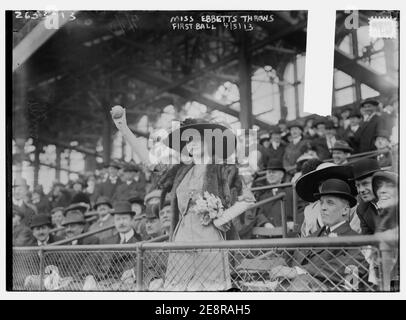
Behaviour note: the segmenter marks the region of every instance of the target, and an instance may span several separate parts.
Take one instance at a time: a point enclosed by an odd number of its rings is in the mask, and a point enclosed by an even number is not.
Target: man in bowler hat
[[[360,250],[348,249],[349,250],[333,249],[326,250],[324,249],[317,250],[299,249],[294,252],[292,258],[287,258],[287,263],[289,267],[280,265],[273,268],[270,273],[272,279],[290,279],[290,284],[287,291],[308,291],[315,290],[320,291],[344,289],[349,290],[358,290],[356,279],[360,279],[361,284],[366,284],[364,277],[368,271],[368,266]],[[320,210],[324,226],[309,236],[312,237],[330,237],[353,236],[358,234],[350,228],[349,220],[350,208],[354,207],[357,203],[356,198],[352,195],[350,186],[345,181],[338,179],[328,179],[321,184],[318,192],[313,194],[313,201],[320,201]],[[347,277],[350,269],[355,273],[353,278]]]
[[[42,214],[33,217],[30,225],[33,235],[36,240],[34,244],[36,246],[44,246],[64,239],[61,238],[50,233],[52,226],[51,218],[48,215]]]

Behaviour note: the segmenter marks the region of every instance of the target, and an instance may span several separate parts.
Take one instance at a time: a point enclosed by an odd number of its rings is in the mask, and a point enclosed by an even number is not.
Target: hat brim
[[[344,198],[349,201],[350,206],[351,208],[355,206],[357,203],[357,201],[355,197],[350,194],[342,192],[336,191],[338,192],[329,192],[315,193],[313,196],[315,200],[315,201],[320,199],[322,195],[323,196],[328,196],[328,195],[332,196],[336,196],[340,198]]]
[[[386,181],[394,183],[396,185],[398,185],[398,181],[399,181],[398,177],[396,173],[382,171],[375,173],[372,178],[372,186],[373,192],[375,195],[376,197],[377,185],[379,181]]]
[[[352,148],[348,148],[342,147],[343,148],[338,147],[334,148],[335,147],[331,148],[330,147],[330,151],[332,151],[337,150],[346,152],[351,153],[354,151]]]
[[[70,211],[77,210],[78,210],[82,211],[84,208],[85,212],[89,207],[88,205],[84,205],[77,203],[78,204],[73,204],[64,209],[64,214],[65,214]]]
[[[350,166],[333,166],[317,170],[312,171],[300,177],[296,182],[295,188],[297,193],[302,200],[309,202],[314,202],[317,200],[313,195],[319,193],[319,187],[322,182],[328,179],[339,179],[344,181],[348,183],[351,189],[351,193],[355,195],[357,194],[357,190],[354,181],[350,180],[352,177],[352,171]]]
[[[135,200],[129,199],[131,200],[127,200],[132,204],[138,204],[143,206],[144,205],[144,201],[143,199],[139,199]]]
[[[66,226],[72,224],[86,224],[86,221],[81,219],[80,220],[78,219],[74,220],[67,220],[62,223],[62,226]]]
[[[380,168],[379,169],[375,169],[367,172],[361,175],[355,177],[355,176],[348,180],[352,181],[361,180],[362,180],[366,178],[371,176],[377,172],[383,171]]]
[[[288,127],[289,131],[290,129],[296,127],[302,130],[303,132],[304,128],[302,125],[296,124],[291,124],[293,125],[288,125],[287,129]]]
[[[101,203],[97,203],[94,205],[94,209],[97,209],[98,206],[103,205],[107,205],[111,208],[113,208],[112,204],[109,202],[99,202]]]
[[[264,170],[268,171],[273,170],[277,170],[281,171],[286,172],[286,169],[282,167],[268,167],[264,169]]]
[[[200,132],[204,138],[204,129],[212,130],[219,129],[224,132],[228,130],[230,131],[232,130],[220,124],[214,123],[197,123],[183,126],[169,133],[169,135],[162,141],[166,146],[180,153],[181,153],[188,142],[180,140],[179,145],[173,145],[173,136],[177,136],[181,139],[183,132],[188,129],[194,129]],[[227,152],[227,155],[223,155],[222,158],[228,158],[236,149],[237,139],[234,133],[232,133],[234,140],[234,147],[232,152]],[[229,139],[223,140],[223,146],[227,149],[227,140]]]
[[[46,223],[43,223],[31,224],[30,227],[32,229],[36,227],[38,227],[46,225],[50,228],[52,228],[52,223],[48,223],[50,222]]]

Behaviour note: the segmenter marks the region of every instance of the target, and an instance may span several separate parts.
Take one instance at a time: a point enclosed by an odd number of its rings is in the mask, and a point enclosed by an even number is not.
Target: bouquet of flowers
[[[206,191],[205,191],[202,197],[201,194],[196,201],[194,208],[200,217],[201,224],[206,226],[210,224],[214,219],[221,217],[224,211],[224,207],[222,203],[220,198]]]

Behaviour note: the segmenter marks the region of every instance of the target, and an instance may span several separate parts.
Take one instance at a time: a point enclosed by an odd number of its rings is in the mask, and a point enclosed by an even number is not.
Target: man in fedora
[[[108,176],[106,180],[98,185],[97,188],[97,197],[102,196],[108,197],[111,200],[118,186],[122,184],[122,182],[118,175],[119,169],[120,171],[120,165],[116,162],[118,161],[111,161],[108,167]]]
[[[375,99],[367,99],[361,103],[360,108],[360,112],[363,117],[363,121],[354,137],[354,141],[358,147],[358,151],[359,153],[371,151],[376,149],[374,142],[377,132],[385,124],[381,123],[381,118],[378,113],[379,107],[379,101]]]
[[[131,204],[127,201],[118,201],[114,206],[114,210],[110,213],[113,215],[115,228],[117,233],[113,236],[107,239],[106,239],[101,243],[105,244],[126,244],[135,243],[142,240],[140,236],[133,228],[133,220],[135,213],[131,208]]]
[[[345,166],[338,166],[332,163],[320,163],[315,169],[304,174],[296,181],[295,189],[300,198],[309,204],[304,209],[304,220],[301,226],[301,236],[306,237],[315,232],[324,226],[323,220],[321,216],[320,201],[315,199],[313,195],[319,191],[320,187],[324,181],[330,178],[338,179],[349,182],[352,194],[355,195],[357,193],[354,181],[348,181],[353,177],[351,167]],[[360,222],[356,213],[356,207],[350,209],[349,219],[350,225],[354,231],[359,232],[361,231]]]
[[[359,204],[357,208],[357,214],[360,220],[362,234],[374,234],[378,225],[380,224],[375,195],[374,196],[372,185],[372,177],[374,173],[381,171],[381,169],[376,159],[364,158],[352,163],[353,178],[352,178],[355,183],[357,190],[359,199]]]
[[[302,135],[303,131],[303,125],[297,120],[290,123],[288,127],[290,131],[291,140],[287,146],[286,146],[283,158],[283,166],[289,174],[294,174],[296,166],[296,162],[297,158],[301,155],[307,150],[309,145],[309,141],[304,139]]]
[[[114,203],[117,201],[127,201],[136,194],[141,193],[145,194],[145,179],[142,179],[143,175],[141,175],[141,168],[135,164],[129,163],[124,166],[123,171],[122,180],[123,178],[123,183],[119,185],[116,189],[112,198],[112,202]]]
[[[282,161],[283,161],[283,158],[286,146],[286,142],[282,139],[282,133],[281,129],[277,126],[273,126],[269,132],[270,136],[270,144],[268,149],[269,151],[269,159],[276,159]]]
[[[280,201],[275,201],[266,204],[257,209],[256,216],[257,221],[255,226],[271,228],[282,226],[282,214]],[[271,159],[268,163],[266,169],[266,173],[264,186],[269,186],[281,184],[284,179],[286,171],[283,166],[282,162],[279,160]],[[285,211],[287,218],[292,218],[293,204],[292,191],[288,188],[283,189],[279,188],[272,188],[257,195],[259,201],[275,196],[283,192],[286,193],[286,206]]]
[[[337,140],[334,144],[332,148],[330,150],[332,155],[333,161],[336,165],[344,165],[348,164],[348,157],[352,154],[353,150],[346,141],[342,140]]]
[[[50,233],[52,226],[51,218],[47,215],[43,214],[38,215],[34,216],[31,222],[30,226],[33,235],[36,240],[34,244],[36,246],[43,246],[59,241],[63,239]]]
[[[99,197],[95,203],[94,208],[97,212],[99,217],[89,228],[89,231],[94,231],[105,227],[114,225],[114,218],[111,212],[113,207],[111,203],[107,197]],[[112,237],[115,233],[114,229],[110,229],[102,232],[96,233],[95,235],[101,242],[105,239]]]
[[[79,236],[85,232],[86,221],[84,215],[79,209],[72,210],[74,209],[68,211],[65,215],[65,220],[62,225],[66,228],[66,239],[73,238]],[[88,236],[86,237],[80,237],[82,238],[72,240],[69,244],[76,245],[93,245],[101,243],[98,238],[94,236]]]
[[[349,250],[334,249],[324,250],[315,250],[299,249],[294,252],[291,259],[287,258],[287,263],[291,267],[283,266],[278,266],[271,269],[270,274],[272,279],[290,279],[290,284],[287,291],[311,291],[315,285],[319,291],[343,289],[352,290],[359,290],[355,282],[348,281],[348,270],[355,270],[356,278],[359,279],[361,284],[366,284],[364,277],[368,271],[368,266],[360,250],[349,249]],[[353,236],[358,234],[351,227],[349,223],[350,208],[356,207],[357,201],[352,194],[350,186],[344,181],[340,179],[327,179],[321,185],[318,192],[312,195],[312,202],[320,201],[320,210],[321,216],[324,226],[320,228],[309,237],[330,237]]]

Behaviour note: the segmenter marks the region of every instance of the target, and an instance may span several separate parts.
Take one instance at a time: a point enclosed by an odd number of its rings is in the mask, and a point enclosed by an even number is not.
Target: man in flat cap
[[[333,161],[336,165],[344,165],[348,164],[348,159],[353,151],[353,150],[346,141],[342,140],[338,140],[334,143],[333,147],[330,150],[332,155]]]
[[[54,242],[60,241],[64,239],[54,235],[50,233],[52,226],[51,218],[47,215],[43,214],[38,215],[34,216],[31,222],[30,227],[32,231],[33,235],[36,240],[34,244],[36,246],[45,246]]]
[[[297,249],[287,261],[287,266],[280,265],[272,268],[270,272],[271,279],[279,279],[284,280],[289,279],[287,291],[319,291],[358,290],[360,285],[368,285],[366,278],[369,268],[360,250],[349,249],[347,250],[337,249],[319,250]],[[313,194],[313,201],[320,200],[320,211],[324,226],[309,236],[312,237],[330,237],[353,236],[358,234],[350,227],[349,220],[350,208],[354,207],[357,203],[356,199],[352,194],[350,186],[344,181],[339,179],[328,179],[321,184],[318,192]],[[355,276],[348,278],[348,273]]]

